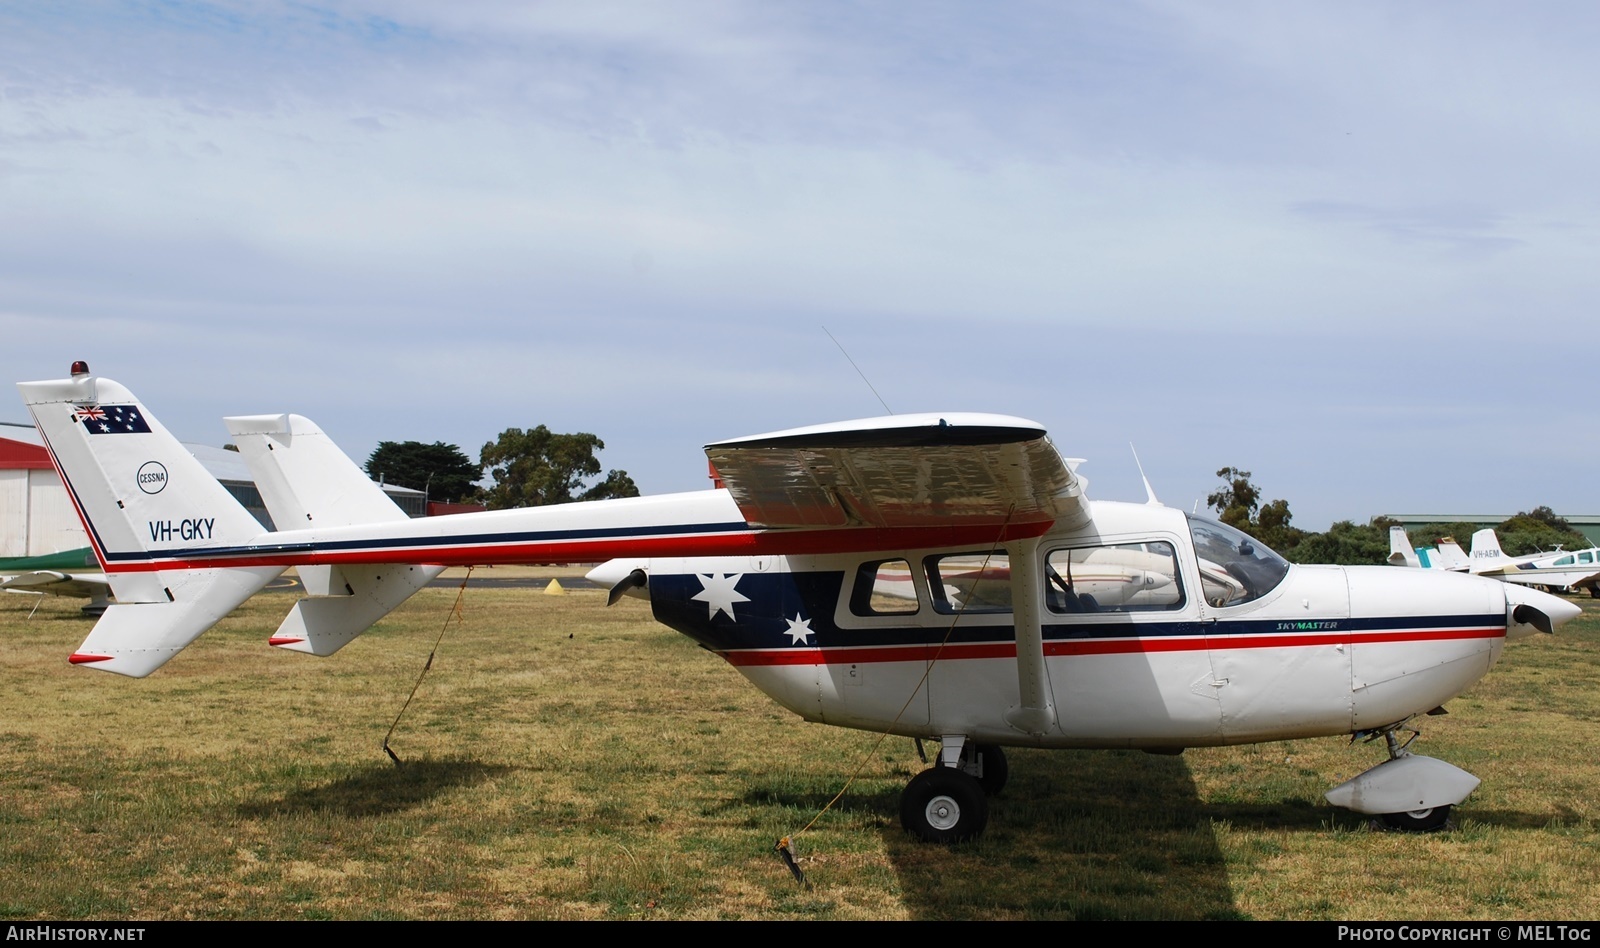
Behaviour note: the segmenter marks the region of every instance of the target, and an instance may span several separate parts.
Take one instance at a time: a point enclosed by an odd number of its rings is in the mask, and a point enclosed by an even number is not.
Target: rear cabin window
[[[1009,613],[1012,607],[1009,558],[1003,551],[979,552],[932,557],[926,561],[927,573],[935,611],[947,614]]]
[[[919,601],[910,563],[903,558],[862,563],[858,569],[851,593],[850,610],[856,616],[910,615],[919,611]]]
[[[1093,613],[1123,613],[1176,610],[1184,607],[1185,597],[1173,544],[1163,541],[1061,549],[1051,552],[1047,559],[1045,593],[1047,608],[1052,612],[1062,614]]]

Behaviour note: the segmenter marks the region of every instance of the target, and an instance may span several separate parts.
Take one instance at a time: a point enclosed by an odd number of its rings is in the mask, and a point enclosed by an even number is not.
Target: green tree
[[[1217,476],[1223,479],[1223,485],[1207,497],[1207,504],[1218,512],[1221,521],[1260,540],[1268,546],[1292,559],[1287,552],[1300,544],[1307,533],[1289,525],[1292,517],[1288,502],[1282,499],[1273,500],[1264,505],[1260,505],[1261,491],[1251,481],[1251,472],[1231,466],[1218,471]]]
[[[554,434],[544,424],[530,430],[513,428],[503,431],[496,441],[484,445],[479,460],[494,483],[482,492],[482,499],[490,509],[539,506],[585,500],[638,496],[638,489],[625,471],[609,470],[601,481],[585,489],[583,482],[600,474],[602,467],[594,454],[605,447],[603,441],[591,433]]]
[[[1593,545],[1584,534],[1572,528],[1568,521],[1559,517],[1547,506],[1539,506],[1530,511],[1519,513],[1496,526],[1495,530],[1503,551],[1511,557],[1553,550],[1559,547],[1567,549],[1586,549]]]
[[[1230,466],[1217,471],[1216,476],[1224,480],[1224,485],[1207,496],[1207,505],[1217,512],[1221,521],[1237,528],[1243,529],[1242,525],[1253,522],[1259,505],[1260,492],[1250,480],[1251,472]]]
[[[440,442],[429,444],[413,441],[400,442],[384,441],[379,443],[366,462],[365,471],[375,480],[425,492],[429,499],[447,502],[456,502],[470,498],[477,492],[476,484],[483,472],[457,446]]]
[[[1334,523],[1326,533],[1312,532],[1304,533],[1298,543],[1290,547],[1274,548],[1292,562],[1341,565],[1384,564],[1389,552],[1388,529],[1393,522],[1383,518],[1376,518],[1368,524],[1358,524],[1347,520]]]

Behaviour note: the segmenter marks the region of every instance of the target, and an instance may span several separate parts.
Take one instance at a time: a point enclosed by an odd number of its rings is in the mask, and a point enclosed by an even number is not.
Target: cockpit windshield
[[[1258,599],[1276,588],[1289,571],[1290,563],[1259,541],[1234,528],[1216,521],[1190,516],[1189,524],[1198,559],[1206,601],[1216,607],[1237,605]]]

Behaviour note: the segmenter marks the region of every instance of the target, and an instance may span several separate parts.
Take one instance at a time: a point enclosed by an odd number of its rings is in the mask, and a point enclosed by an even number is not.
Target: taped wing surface
[[[746,520],[755,528],[876,528],[997,526],[1057,522],[1070,529],[1087,523],[1090,517],[1084,479],[1075,474],[1078,461],[1063,459],[1038,423],[1011,416],[965,413],[890,416],[795,429],[707,444],[706,454]]]

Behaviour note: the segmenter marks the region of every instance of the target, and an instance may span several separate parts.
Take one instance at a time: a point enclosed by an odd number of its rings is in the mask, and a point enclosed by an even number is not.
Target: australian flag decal
[[[94,435],[120,433],[148,433],[152,430],[136,406],[113,405],[111,406],[75,406],[73,410],[74,419],[81,422],[88,433]]]

